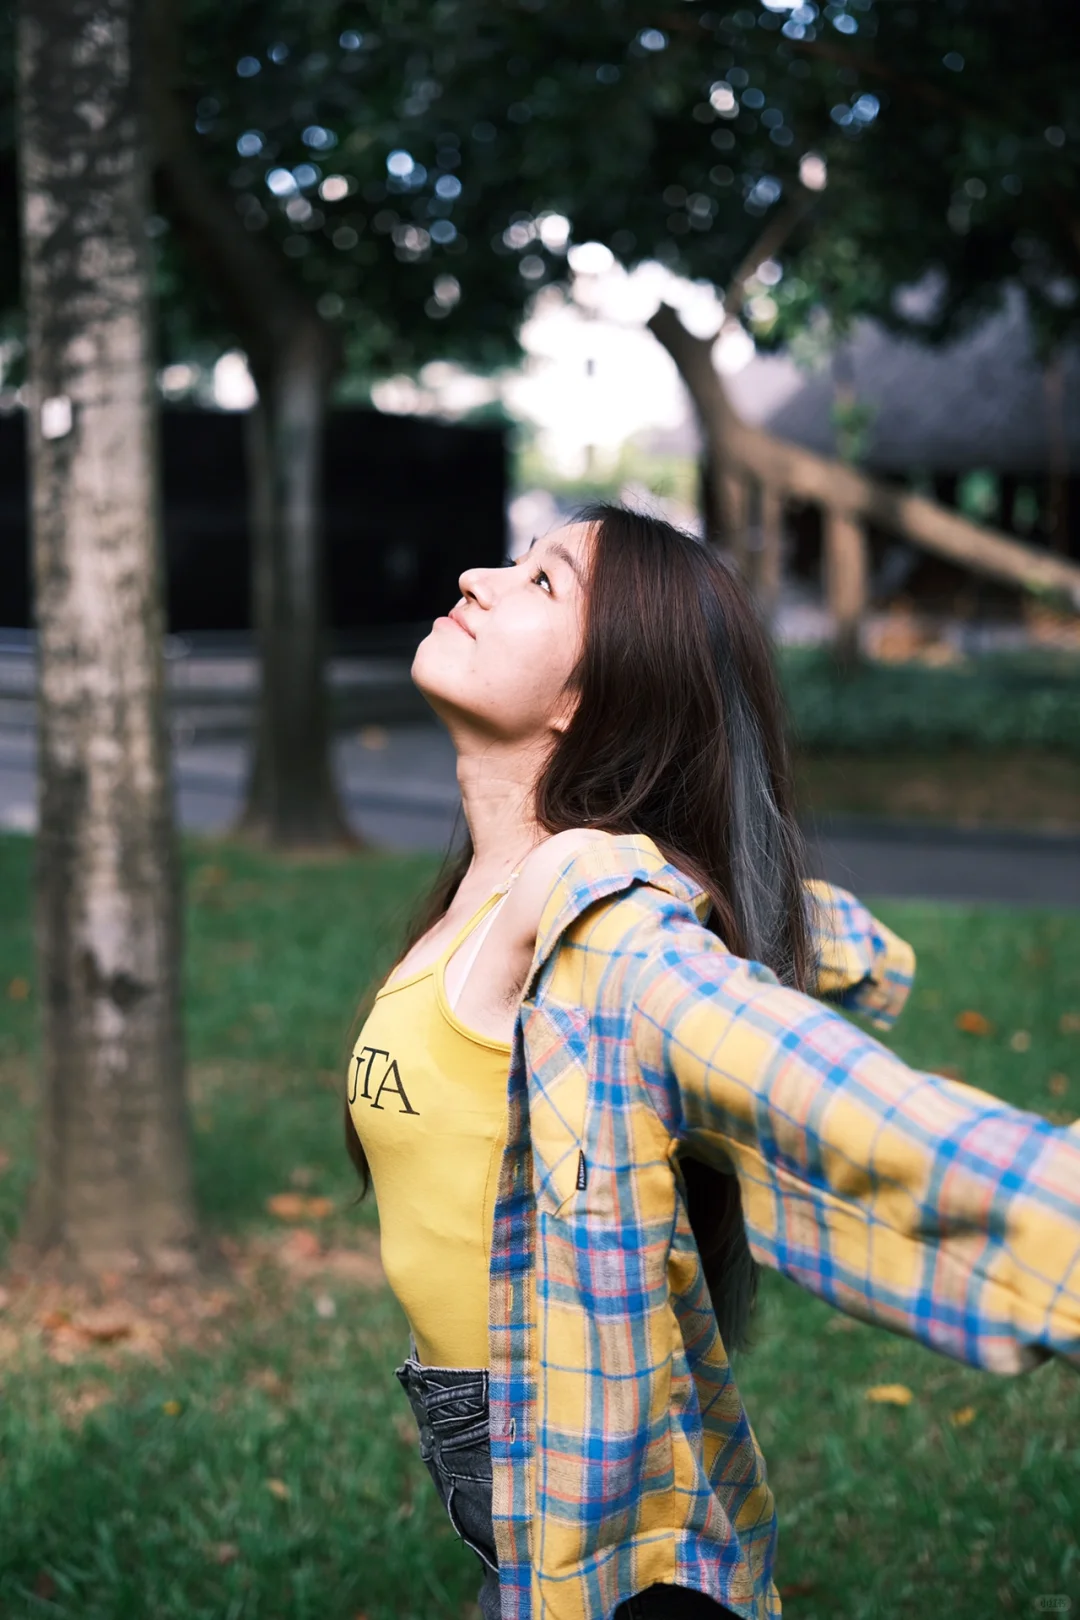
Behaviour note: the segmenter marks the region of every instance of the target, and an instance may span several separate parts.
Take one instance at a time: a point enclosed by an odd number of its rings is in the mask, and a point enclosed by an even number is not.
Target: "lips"
[[[473,633],[458,613],[456,608],[451,610],[447,617],[452,622],[472,639],[475,639]]]

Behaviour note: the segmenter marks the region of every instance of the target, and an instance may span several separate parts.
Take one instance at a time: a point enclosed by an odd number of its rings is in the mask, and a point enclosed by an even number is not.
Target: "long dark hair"
[[[804,989],[810,968],[810,948],[802,885],[803,851],[794,811],[781,696],[766,635],[746,587],[716,551],[657,517],[600,503],[577,515],[592,531],[583,648],[570,683],[579,700],[567,731],[557,735],[535,788],[535,820],[550,834],[587,824],[613,834],[647,834],[670,862],[699,883],[712,901],[706,924],[735,955],[765,963],[785,984]],[[760,1270],[748,1249],[737,1178],[689,1157],[681,1159],[689,1218],[726,1350],[746,1349]],[[470,841],[448,858],[410,926],[401,956],[445,913],[473,857]],[[366,1158],[346,1106],[346,1142],[367,1192],[370,1178]]]

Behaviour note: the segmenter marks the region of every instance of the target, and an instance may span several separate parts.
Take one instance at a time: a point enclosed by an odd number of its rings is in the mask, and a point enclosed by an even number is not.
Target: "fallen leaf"
[[[967,1406],[954,1410],[951,1414],[951,1422],[956,1426],[968,1426],[975,1418],[977,1409],[973,1406]]]
[[[280,1500],[287,1500],[291,1493],[289,1488],[285,1482],[276,1478],[271,1478],[266,1480],[266,1487],[274,1496]]]
[[[293,1192],[275,1194],[266,1200],[266,1209],[270,1214],[281,1220],[288,1221],[297,1221],[306,1218],[308,1200],[301,1194]]]
[[[70,1320],[69,1312],[59,1309],[55,1309],[42,1313],[38,1319],[38,1324],[44,1332],[55,1332],[67,1326]]]
[[[48,1357],[58,1365],[71,1366],[76,1364],[81,1355],[85,1354],[89,1340],[69,1325],[60,1327],[51,1334],[47,1348]]]
[[[30,990],[29,981],[24,977],[16,975],[8,984],[6,994],[11,1001],[24,1001],[29,998]]]
[[[1065,1012],[1059,1020],[1059,1031],[1063,1034],[1080,1034],[1080,1013],[1074,1012]]]
[[[110,1401],[112,1397],[108,1388],[102,1385],[88,1385],[62,1398],[60,1402],[60,1413],[67,1426],[78,1429],[88,1415]]]
[[[942,1065],[937,1068],[936,1073],[945,1078],[963,1082],[964,1078],[963,1071],[954,1065]]]
[[[211,1560],[216,1564],[223,1567],[231,1564],[239,1558],[239,1548],[235,1544],[227,1542],[218,1542],[210,1544],[208,1550]]]
[[[957,1028],[963,1032],[978,1036],[987,1036],[992,1033],[994,1027],[990,1020],[978,1011],[968,1009],[961,1012],[956,1018],[955,1023]]]
[[[309,1187],[314,1179],[315,1171],[309,1166],[298,1166],[291,1171],[289,1179],[293,1186],[302,1189]]]
[[[1068,1077],[1063,1073],[1058,1072],[1051,1075],[1048,1082],[1048,1088],[1052,1095],[1059,1096],[1065,1095],[1068,1089]]]
[[[213,887],[218,886],[228,881],[229,873],[226,868],[216,865],[205,865],[198,868],[194,875],[194,884],[200,887]]]
[[[333,1213],[335,1208],[333,1200],[324,1196],[308,1197],[296,1192],[285,1192],[274,1195],[266,1201],[266,1209],[277,1218],[286,1221],[298,1221],[306,1219],[324,1219]]]
[[[852,1317],[840,1314],[835,1314],[826,1322],[826,1330],[832,1332],[838,1332],[851,1331],[859,1325],[858,1321]]]
[[[34,1595],[43,1601],[48,1602],[55,1597],[57,1590],[56,1582],[49,1572],[45,1570],[40,1570],[34,1582]]]
[[[166,1416],[175,1417],[181,1414],[182,1408],[182,1404],[179,1400],[171,1399],[163,1403],[162,1407],[162,1411]]]
[[[779,1597],[783,1600],[810,1594],[817,1589],[817,1583],[812,1580],[803,1580],[783,1584],[778,1589]]]
[[[322,1261],[324,1270],[344,1281],[348,1281],[367,1287],[381,1287],[385,1281],[385,1275],[379,1254],[344,1248],[334,1248],[327,1251]]]
[[[127,1312],[114,1306],[104,1306],[78,1312],[71,1320],[71,1326],[91,1340],[98,1343],[110,1343],[130,1336],[134,1329],[133,1319]]]
[[[0,1311],[5,1309],[10,1300],[10,1294],[8,1290],[0,1285]]]
[[[281,1247],[281,1256],[287,1263],[296,1264],[310,1263],[318,1259],[322,1251],[321,1242],[317,1234],[307,1228],[301,1228],[290,1234]]]
[[[0,1149],[0,1174],[4,1174],[10,1166],[10,1155],[5,1149]]]
[[[317,1316],[323,1319],[333,1319],[336,1315],[336,1305],[333,1297],[325,1293],[319,1295],[315,1298],[314,1307]]]
[[[266,1367],[258,1369],[248,1374],[245,1381],[249,1386],[261,1389],[265,1393],[279,1398],[286,1392],[286,1383],[273,1368]]]
[[[1031,1043],[1031,1034],[1025,1030],[1016,1030],[1010,1038],[1009,1045],[1014,1052],[1023,1053],[1029,1050]]]
[[[885,1384],[868,1388],[865,1392],[865,1398],[870,1401],[880,1403],[902,1405],[910,1404],[913,1398],[913,1394],[909,1387],[899,1384]]]

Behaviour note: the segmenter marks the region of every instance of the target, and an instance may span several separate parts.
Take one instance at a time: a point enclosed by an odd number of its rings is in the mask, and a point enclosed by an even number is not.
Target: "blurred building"
[[[506,553],[507,452],[502,429],[386,415],[369,409],[341,409],[330,418],[324,468],[324,515],[329,619],[340,645],[406,651],[458,594],[458,576],[466,566],[500,564]],[[251,563],[243,413],[166,407],[162,413],[162,458],[168,623],[172,632],[239,632],[251,628]],[[24,416],[20,410],[0,417],[0,627],[23,628],[32,622],[26,489]]]
[[[788,356],[758,354],[726,379],[733,405],[746,421],[824,456],[851,455],[867,472],[920,490],[980,521],[1066,555],[1080,558],[1080,351],[1066,348],[1046,362],[1039,357],[1020,292],[1014,290],[1001,309],[958,340],[934,348],[895,334],[869,320],[856,323],[849,338],[813,367],[801,366]],[[875,595],[882,599],[900,588],[924,599],[946,599],[961,587],[978,595],[982,607],[1011,594],[984,582],[976,586],[954,566],[878,535],[875,540]],[[812,571],[819,545],[814,516],[794,515],[792,563],[798,573]]]

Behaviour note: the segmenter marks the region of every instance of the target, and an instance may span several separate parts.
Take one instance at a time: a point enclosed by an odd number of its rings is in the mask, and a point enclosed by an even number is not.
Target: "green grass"
[[[293,1281],[267,1263],[235,1304],[156,1364],[114,1350],[55,1365],[39,1333],[0,1326],[0,1615],[13,1620],[309,1620],[440,1620],[466,1613],[480,1582],[475,1558],[459,1546],[418,1456],[406,1403],[391,1373],[407,1349],[405,1320],[390,1294],[317,1279]],[[1040,1594],[1080,1595],[1080,1389],[1075,1374],[1053,1364],[1018,1380],[980,1373],[836,1314],[783,1279],[764,1275],[757,1347],[737,1365],[739,1384],[768,1464],[780,1518],[779,1582],[794,1620],[919,1620],[942,1611],[963,1620],[1031,1612]],[[244,1250],[272,1229],[263,1203],[302,1166],[312,1189],[336,1200],[331,1240],[362,1242],[375,1210],[349,1207],[355,1183],[340,1148],[339,1089],[351,1012],[433,864],[429,859],[367,856],[328,862],[275,862],[225,846],[189,846],[188,1013],[200,1202],[206,1222]],[[920,973],[913,1000],[891,1045],[916,1066],[953,1068],[967,1080],[1024,1108],[1074,1116],[1080,1091],[1080,1035],[1061,1030],[1062,1014],[1080,1012],[1080,915],[890,903],[881,914],[917,946]],[[27,1178],[36,1002],[2,993],[17,979],[33,980],[28,905],[29,841],[0,838],[0,1136],[13,1162],[0,1179],[0,1234],[12,1233]],[[864,1390],[879,1383],[906,1384],[915,1398],[904,1408],[868,1403]],[[954,1022],[963,1010],[982,1011],[996,1026],[989,1037],[963,1035]]]

